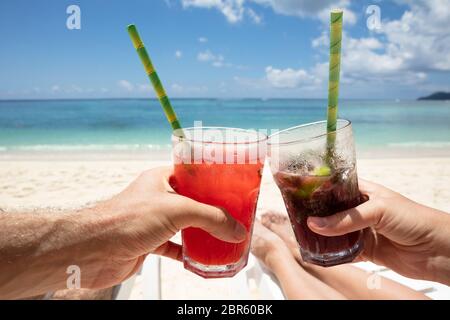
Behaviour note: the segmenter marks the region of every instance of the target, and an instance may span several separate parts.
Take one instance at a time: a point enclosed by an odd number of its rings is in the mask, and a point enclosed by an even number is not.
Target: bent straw
[[[329,69],[328,97],[327,120],[327,160],[330,165],[331,158],[333,154],[336,136],[338,101],[339,90],[340,68],[341,47],[343,12],[340,8],[336,10],[332,10],[330,16],[330,46]]]
[[[166,116],[174,131],[177,130],[179,136],[184,138],[184,134],[179,121],[167,95],[156,71],[153,65],[145,47],[140,37],[135,25],[131,24],[126,27],[134,47],[135,48],[154,89],[162,107]]]

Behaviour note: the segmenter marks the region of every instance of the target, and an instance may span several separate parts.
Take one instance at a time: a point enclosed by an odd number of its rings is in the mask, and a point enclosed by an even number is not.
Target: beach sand
[[[111,159],[89,160],[45,160],[33,158],[27,161],[25,156],[18,159],[4,157],[0,162],[0,208],[7,210],[27,210],[37,208],[76,208],[94,203],[99,200],[106,199],[119,192],[144,170],[170,163],[164,161]],[[358,159],[358,174],[362,178],[383,184],[420,203],[439,209],[450,212],[450,157],[434,158],[397,158]],[[240,278],[206,281],[183,269],[180,263],[163,258],[162,263],[162,299],[216,299],[241,298],[240,294],[234,283]],[[270,210],[285,211],[281,196],[266,166],[263,178],[257,214]]]

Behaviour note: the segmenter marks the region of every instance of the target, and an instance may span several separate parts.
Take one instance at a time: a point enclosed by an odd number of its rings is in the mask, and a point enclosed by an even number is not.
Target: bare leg
[[[254,233],[252,243],[252,253],[264,263],[275,275],[280,283],[285,296],[289,299],[344,299],[346,298],[334,289],[312,276],[301,267],[297,262],[289,249],[284,243],[282,239],[262,225],[259,221],[255,221]]]
[[[425,295],[401,284],[381,276],[375,275],[379,279],[373,279],[374,275],[366,272],[356,267],[349,265],[343,265],[325,268],[303,262],[291,227],[287,216],[276,213],[270,212],[263,215],[261,220],[264,226],[276,233],[286,244],[291,251],[297,262],[301,264],[305,270],[318,279],[329,285],[349,299],[429,299]]]

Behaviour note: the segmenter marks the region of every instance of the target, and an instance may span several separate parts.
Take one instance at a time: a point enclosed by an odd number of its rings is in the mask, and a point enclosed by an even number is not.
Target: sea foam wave
[[[450,147],[450,141],[436,141],[432,142],[418,141],[414,141],[410,142],[390,143],[388,143],[388,147],[392,147],[409,148],[413,147],[430,148],[445,148]]]
[[[72,145],[64,145],[43,144],[39,145],[31,145],[9,146],[0,146],[0,152],[17,151],[32,151],[36,152],[43,151],[108,151],[165,151],[171,148],[170,144],[165,145],[149,144],[90,144],[82,145],[84,144]]]

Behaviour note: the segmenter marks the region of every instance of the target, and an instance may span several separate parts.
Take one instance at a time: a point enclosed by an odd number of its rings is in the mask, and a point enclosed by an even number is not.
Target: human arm
[[[166,168],[159,168],[145,172],[118,195],[91,208],[59,214],[26,212],[22,213],[0,213],[0,289],[0,297],[5,299],[33,296],[48,291],[66,288],[67,272],[68,266],[77,266],[81,270],[81,288],[105,288],[120,283],[138,270],[148,253],[165,255],[175,259],[181,259],[181,246],[168,240],[180,229],[191,226],[202,228],[218,238],[231,242],[241,242],[247,235],[245,228],[220,209],[200,203],[175,193],[167,183],[171,171]]]

